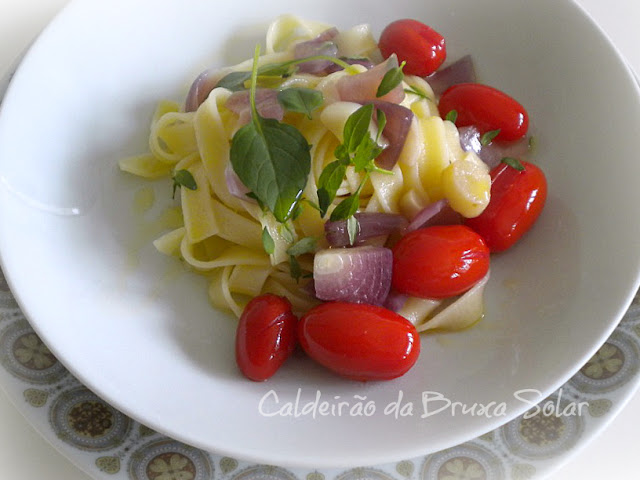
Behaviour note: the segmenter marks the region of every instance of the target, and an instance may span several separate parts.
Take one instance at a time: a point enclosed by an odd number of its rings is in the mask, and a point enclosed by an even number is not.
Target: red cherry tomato
[[[392,285],[398,292],[422,298],[444,298],[461,294],[470,288],[487,274],[489,267],[489,251],[482,237],[464,225],[449,225],[447,226],[433,226],[413,231],[401,238],[393,249],[393,264]]]
[[[541,169],[529,162],[521,162],[525,170],[519,171],[511,166],[503,163],[494,168],[491,172],[491,199],[485,210],[477,217],[465,221],[466,225],[473,229],[483,237],[492,252],[502,251],[508,249],[530,229],[539,216],[544,206],[547,194],[547,184],[545,176]]]
[[[456,126],[461,127],[475,125],[482,134],[489,131],[500,130],[499,134],[494,138],[498,141],[511,141],[519,139],[527,133],[529,121],[527,113],[523,106],[511,97],[501,91],[489,86],[475,83],[464,83],[449,87],[441,96],[438,106],[440,115],[445,118],[447,114],[453,110],[457,112]]]
[[[290,302],[285,298],[270,294],[265,294],[251,300],[245,308],[240,318],[236,334],[236,361],[239,368],[246,377],[255,381],[262,381],[271,377],[291,354],[295,346],[297,318],[292,312]]]
[[[422,76],[427,76],[436,71],[446,58],[446,46],[444,37],[430,27],[418,21],[410,19],[403,19],[391,23],[383,30],[379,42],[379,47],[385,60],[395,52],[400,62],[406,61],[403,71],[408,74]]]
[[[304,350],[313,360],[340,375],[357,381],[378,380],[388,380],[404,375],[415,363],[420,353],[420,339],[415,327],[406,319],[387,309],[372,305],[341,302],[329,302],[315,307],[302,317],[298,326],[298,340]]]

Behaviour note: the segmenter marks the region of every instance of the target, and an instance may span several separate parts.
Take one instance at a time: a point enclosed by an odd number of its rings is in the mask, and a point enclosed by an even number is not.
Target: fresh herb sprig
[[[271,235],[266,226],[265,226],[262,231],[261,237],[264,251],[271,256],[275,251],[275,243]]]
[[[511,157],[505,157],[501,159],[501,163],[503,163],[513,168],[518,171],[523,171],[526,169],[525,168],[519,160],[515,158]]]
[[[272,212],[278,222],[286,222],[294,212],[305,188],[311,165],[310,147],[303,135],[294,127],[280,121],[261,117],[257,110],[255,97],[258,72],[257,64],[260,53],[260,45],[255,50],[251,75],[250,101],[251,113],[251,121],[236,132],[232,139],[230,153],[230,159],[232,167],[244,185],[249,188],[257,200]]]
[[[297,256],[315,252],[317,248],[317,239],[314,237],[304,237],[289,247],[286,252],[289,256],[289,260],[290,274],[297,282],[303,275],[302,269],[297,259]]]
[[[282,62],[263,65],[257,69],[257,73],[254,80],[252,80],[253,71],[243,72],[232,72],[223,77],[216,85],[216,87],[222,87],[232,91],[247,90],[246,83],[251,80],[251,86],[256,84],[258,77],[274,77],[287,78],[295,73],[297,65],[310,61],[323,60],[332,62],[344,69],[351,67],[348,63],[338,58],[324,55],[315,55],[298,59]]]
[[[421,98],[426,100],[433,101],[433,97],[432,99],[425,91],[414,85],[410,85],[409,87],[404,89],[405,94],[406,93],[415,95]]]
[[[482,146],[486,146],[492,143],[495,138],[499,135],[501,130],[498,129],[494,130],[488,131],[481,136],[480,142]]]
[[[182,187],[192,190],[197,190],[197,184],[193,176],[189,171],[185,169],[181,169],[174,172],[173,177],[173,185],[172,198],[175,198],[175,195],[177,188]]]
[[[318,180],[318,205],[321,216],[325,216],[336,195],[345,175],[348,166],[353,166],[356,173],[365,172],[364,177],[355,192],[343,199],[331,213],[330,220],[334,221],[351,218],[357,211],[359,207],[361,190],[372,172],[393,173],[376,166],[374,161],[384,149],[377,144],[386,123],[386,117],[381,110],[377,110],[377,118],[378,134],[374,140],[369,133],[369,128],[374,112],[374,104],[365,104],[348,117],[343,130],[343,142],[337,146],[334,152],[336,160],[328,164],[323,170]]]
[[[450,110],[447,114],[445,118],[445,120],[449,121],[455,124],[457,120],[458,116],[458,112],[455,110]]]
[[[278,92],[277,99],[281,106],[286,110],[305,114],[310,120],[312,117],[312,112],[321,106],[324,100],[322,92],[308,88],[298,87],[292,87],[290,88],[286,88]]]
[[[407,63],[403,61],[400,66],[389,69],[385,74],[382,79],[379,85],[376,93],[376,97],[382,97],[390,92],[399,85],[401,84],[404,79],[403,67]]]

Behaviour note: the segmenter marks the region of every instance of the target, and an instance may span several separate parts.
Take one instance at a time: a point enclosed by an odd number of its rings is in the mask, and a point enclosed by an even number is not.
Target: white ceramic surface
[[[179,96],[190,77],[212,58],[210,39],[226,38],[228,31],[187,29],[179,41],[150,22],[156,36],[145,36],[141,26],[126,22],[115,40],[108,24],[145,7],[78,2],[50,27],[26,60],[3,107],[1,157],[21,160],[0,165],[10,186],[32,199],[65,214],[79,207],[81,216],[57,216],[4,191],[2,198],[3,227],[0,236],[4,266],[30,320],[57,356],[85,383],[128,414],[192,444],[263,461],[321,465],[327,458],[334,464],[377,463],[449,446],[488,430],[506,419],[463,419],[441,415],[410,423],[377,417],[372,422],[342,417],[336,421],[260,418],[256,404],[269,387],[283,395],[294,395],[299,386],[311,395],[318,387],[328,398],[335,393],[352,400],[355,392],[383,404],[394,399],[400,389],[417,404],[422,390],[435,390],[464,403],[500,401],[522,388],[533,388],[547,394],[578,369],[607,337],[636,287],[637,257],[630,240],[637,237],[637,225],[622,221],[636,202],[630,178],[632,145],[618,144],[623,170],[618,174],[606,168],[607,143],[637,127],[637,90],[606,42],[600,36],[588,37],[591,25],[566,3],[539,3],[527,18],[543,17],[533,24],[548,26],[547,37],[527,37],[528,24],[517,30],[511,23],[503,34],[516,39],[506,46],[501,36],[474,34],[472,26],[453,31],[471,12],[432,11],[456,52],[477,51],[482,78],[511,92],[528,106],[533,118],[550,119],[537,127],[542,140],[538,160],[548,171],[554,193],[540,227],[510,258],[500,258],[490,297],[487,322],[467,334],[440,338],[420,361],[429,366],[393,384],[365,386],[346,384],[315,370],[308,376],[293,366],[268,387],[248,385],[237,378],[229,354],[228,330],[213,323],[201,289],[192,293],[190,276],[181,279],[181,297],[158,297],[166,267],[150,252],[142,251],[138,270],[127,263],[136,240],[135,219],[128,213],[136,186],[115,172],[117,157],[143,148],[146,122],[154,101],[162,95]],[[594,95],[602,80],[596,70],[586,77],[586,56],[565,58],[561,46],[572,47],[592,39],[589,51],[620,74],[618,87],[608,99]],[[532,81],[530,62],[510,70],[497,61],[498,45],[500,55],[543,57],[555,68],[540,81]],[[205,21],[183,7],[171,17],[176,24]],[[362,21],[362,13],[355,7],[341,16],[341,26]],[[304,15],[330,20],[322,6],[305,8]],[[24,267],[37,264],[45,283],[38,285]],[[525,302],[532,291],[533,300],[551,298],[540,312]],[[266,8],[242,19],[245,25],[266,17]],[[303,434],[278,436],[288,445],[276,445],[272,429]],[[601,121],[606,114],[629,119],[624,125]],[[97,57],[105,73],[97,76],[87,67]],[[79,22],[77,15],[100,14],[101,22]],[[292,459],[292,454],[314,446],[319,441],[321,449]],[[609,255],[596,255],[614,240],[619,249]],[[156,52],[157,42],[172,50],[166,58]],[[550,56],[544,42],[551,42],[562,58]],[[528,5],[512,1],[505,15]],[[153,12],[172,7],[169,2],[155,2]],[[183,56],[184,41],[200,47]],[[127,55],[113,56],[109,52],[128,45]],[[47,158],[33,175],[33,158]],[[425,432],[448,432],[433,442]],[[528,406],[511,401],[513,415]],[[144,67],[163,65],[162,77]],[[93,37],[78,41],[90,24]],[[405,438],[411,447],[400,446],[393,436]],[[15,119],[28,115],[30,128]],[[39,109],[23,108],[37,98]],[[594,303],[592,292],[601,292],[603,298]],[[331,441],[322,440],[323,432],[331,433]],[[382,428],[389,443],[379,441]],[[247,431],[256,444],[247,446]],[[358,428],[357,442],[348,435]],[[40,142],[29,141],[36,130]],[[581,320],[579,330],[570,322]],[[222,329],[217,341],[210,337]],[[137,38],[135,49],[127,43]],[[378,28],[387,19],[378,17]]]

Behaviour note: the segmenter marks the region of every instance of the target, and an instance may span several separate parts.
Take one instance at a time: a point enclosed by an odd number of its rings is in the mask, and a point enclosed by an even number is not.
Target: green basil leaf
[[[327,212],[329,206],[332,202],[336,195],[331,196],[327,189],[321,186],[317,191],[318,201],[318,210],[322,219],[323,219]]]
[[[302,270],[300,265],[296,258],[292,255],[290,255],[289,258],[290,273],[291,277],[295,279],[297,283],[298,282],[302,275]]]
[[[372,170],[374,166],[373,160],[384,150],[374,141],[369,136],[365,136],[360,144],[354,153],[352,160],[356,173],[367,170]]]
[[[354,153],[357,148],[360,144],[365,136],[369,136],[369,128],[373,112],[374,106],[373,104],[368,104],[361,107],[349,116],[345,124],[343,131],[343,143],[348,153]]]
[[[417,96],[430,101],[434,100],[425,92],[421,89],[413,85],[412,85],[408,88],[404,89],[405,93],[409,93]]]
[[[306,114],[309,119],[311,119],[311,115],[314,110],[321,106],[324,100],[323,95],[320,91],[307,88],[295,87],[291,87],[280,91],[277,96],[278,101],[286,110]]]
[[[376,93],[376,97],[382,97],[390,92],[399,85],[404,80],[404,75],[402,69],[404,62],[401,66],[393,68],[387,71],[383,77],[379,86]]]
[[[196,190],[197,186],[196,182],[192,174],[188,170],[182,169],[175,172],[173,178],[174,182],[181,186],[182,186],[191,190]]]
[[[495,129],[497,130],[493,130],[489,131],[482,135],[481,140],[480,138],[481,145],[486,146],[492,143],[492,142],[497,136],[500,132],[500,129]]]
[[[343,164],[347,166],[351,163],[351,159],[349,153],[346,148],[344,144],[339,144],[336,148],[334,152],[334,156]]]
[[[377,130],[378,130],[376,139],[376,143],[379,141],[387,122],[387,117],[383,110],[377,109],[376,113],[377,119]]]
[[[293,256],[297,256],[308,253],[311,253],[315,251],[317,247],[317,239],[314,237],[304,237],[287,249],[286,253]]]
[[[311,161],[308,142],[295,127],[270,119],[260,118],[242,127],[233,137],[230,153],[230,159],[234,170],[240,179],[273,214],[279,222],[284,222],[291,216],[306,184],[310,169]]]
[[[347,220],[347,229],[349,241],[349,245],[354,245],[356,238],[360,228],[359,223],[356,217],[352,215]]]
[[[509,166],[519,171],[523,171],[526,169],[525,168],[519,160],[515,158],[509,157],[505,157],[501,159],[501,163],[507,164]]]
[[[301,215],[303,211],[303,207],[301,202],[298,202],[295,207],[293,212],[291,216],[291,220],[294,221]]]
[[[172,198],[175,198],[175,193],[178,187],[183,187],[187,188],[191,190],[196,190],[197,186],[196,182],[192,174],[188,170],[183,169],[175,171],[173,175],[173,185]]]
[[[456,110],[452,110],[448,112],[445,118],[445,120],[447,120],[455,124],[456,121],[458,116],[458,112]]]
[[[349,196],[342,200],[333,211],[330,217],[330,221],[334,221],[343,220],[347,219],[352,216],[356,213],[359,207],[359,194],[357,193]]]
[[[295,238],[292,229],[288,223],[281,223],[278,227],[278,231],[285,241],[290,244],[293,243]]]
[[[290,76],[295,73],[297,61],[290,61],[284,62],[271,64],[267,64],[259,68],[258,69],[258,76],[275,76],[286,77]]]
[[[270,255],[274,253],[275,249],[275,243],[268,230],[265,226],[262,231],[262,241],[263,247],[266,253]]]
[[[225,88],[229,90],[234,91],[246,90],[245,86],[245,82],[251,78],[251,72],[232,72],[223,77],[215,86]]]
[[[318,180],[318,197],[321,216],[324,217],[330,204],[332,203],[341,184],[346,172],[346,166],[341,161],[337,160],[326,165],[321,174]]]

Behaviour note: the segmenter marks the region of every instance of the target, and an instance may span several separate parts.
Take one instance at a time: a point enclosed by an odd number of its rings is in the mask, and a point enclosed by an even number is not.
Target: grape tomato
[[[474,83],[462,83],[450,87],[442,94],[438,106],[439,112],[442,118],[446,118],[449,113],[453,111],[457,112],[456,127],[476,126],[481,134],[499,130],[499,132],[495,138],[496,141],[515,141],[526,135],[529,123],[528,115],[523,106],[510,96],[495,88],[486,85]]]
[[[382,32],[379,42],[379,47],[384,58],[388,57],[395,53],[400,62],[406,62],[404,72],[411,75],[427,76],[435,72],[446,59],[446,45],[444,37],[430,27],[416,20],[410,19],[402,19],[390,23]]]

